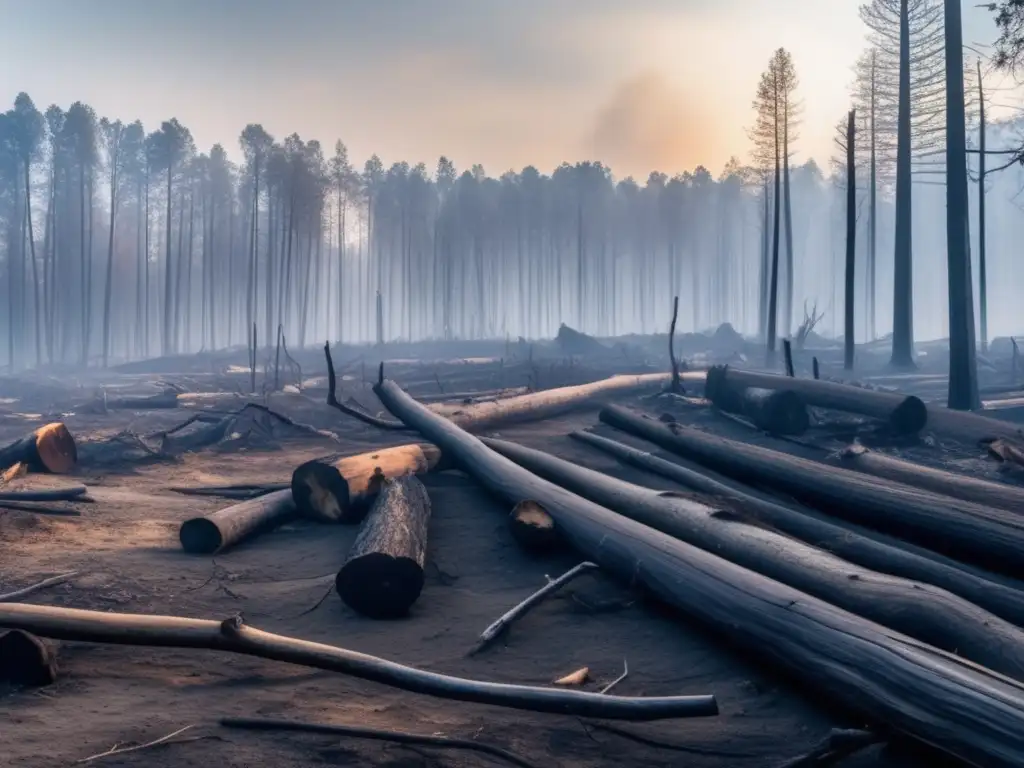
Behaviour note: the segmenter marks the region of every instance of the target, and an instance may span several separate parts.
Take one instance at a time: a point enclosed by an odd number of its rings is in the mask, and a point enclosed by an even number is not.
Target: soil
[[[33,595],[31,602],[96,610],[222,619],[241,612],[247,623],[266,630],[344,647],[450,675],[540,686],[581,667],[590,667],[593,691],[619,675],[628,660],[629,676],[615,688],[620,695],[716,694],[721,712],[718,717],[615,726],[643,738],[677,746],[675,750],[638,742],[570,718],[438,700],[320,671],[216,652],[64,643],[59,652],[59,682],[41,689],[0,688],[0,764],[20,768],[62,767],[120,745],[146,743],[193,724],[181,741],[95,760],[95,764],[157,768],[339,765],[402,768],[502,765],[490,756],[329,736],[229,730],[216,725],[218,717],[249,716],[371,726],[474,739],[501,746],[544,768],[648,766],[772,768],[811,748],[833,728],[858,726],[731,649],[718,638],[657,606],[645,604],[599,574],[585,576],[535,609],[483,654],[467,656],[480,632],[503,612],[579,560],[570,554],[537,559],[516,547],[504,521],[509,509],[491,499],[465,475],[450,471],[425,478],[432,502],[427,585],[408,619],[386,622],[360,618],[333,593],[333,580],[357,529],[292,523],[213,558],[184,555],[176,538],[180,522],[232,502],[175,494],[170,486],[286,481],[299,462],[330,453],[353,453],[408,441],[401,436],[371,428],[324,407],[321,390],[274,396],[270,405],[302,422],[335,432],[339,439],[287,434],[186,454],[172,461],[86,462],[74,477],[21,477],[11,487],[38,487],[85,483],[96,503],[79,506],[81,517],[54,517],[0,510],[0,593],[67,571],[80,571],[67,583]],[[39,407],[39,413],[22,414],[31,398],[24,394],[0,419],[0,441],[11,440],[60,413],[78,440],[103,438],[129,428],[138,435],[167,429],[190,412],[164,411],[94,413]],[[622,465],[565,437],[567,432],[594,425],[595,413],[585,413],[499,431],[502,436],[650,487],[671,488],[672,483]],[[847,767],[935,765],[874,747],[842,763]],[[494,382],[464,381],[444,368],[419,377],[458,392],[494,387]],[[743,427],[686,408],[678,413],[726,433],[743,434]],[[368,404],[364,389],[353,394]]]

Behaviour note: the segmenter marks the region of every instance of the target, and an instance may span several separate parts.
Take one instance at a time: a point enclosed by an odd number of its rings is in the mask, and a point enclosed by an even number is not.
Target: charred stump
[[[336,590],[346,604],[359,613],[374,619],[398,618],[406,615],[421,593],[424,583],[424,570],[428,529],[431,507],[429,496],[422,482],[413,475],[383,480],[378,495],[363,523],[344,564],[336,576]]]

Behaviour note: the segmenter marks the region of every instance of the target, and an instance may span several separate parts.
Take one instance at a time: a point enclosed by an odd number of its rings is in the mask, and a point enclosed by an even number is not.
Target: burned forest
[[[1024,2],[1005,0],[969,8],[953,0],[868,0],[840,11],[849,29],[810,40],[820,18],[752,0],[747,19],[732,8],[666,10],[653,0],[570,13],[560,4],[483,10],[457,0],[401,12],[299,1],[311,20],[253,3],[244,8],[110,8],[39,22],[31,8],[15,14],[28,40],[80,31],[0,112],[0,766],[241,766],[826,768],[1024,768],[1024,378],[1020,359],[1024,161],[1019,75],[1024,64]],[[672,90],[659,73],[626,78],[586,130],[558,122],[591,98],[602,67],[662,45],[690,66],[727,23],[737,42],[713,87],[743,110],[713,118],[696,107],[703,83]],[[108,62],[153,73],[127,41],[159,26],[175,38],[184,91],[167,77],[103,73]],[[221,26],[236,36],[279,30],[277,50],[211,37]],[[54,86],[82,65],[71,52],[92,50],[75,102]],[[323,112],[348,139],[313,138]],[[842,88],[817,52],[847,60]],[[591,137],[563,153],[560,131]],[[436,162],[399,161],[429,147]]]

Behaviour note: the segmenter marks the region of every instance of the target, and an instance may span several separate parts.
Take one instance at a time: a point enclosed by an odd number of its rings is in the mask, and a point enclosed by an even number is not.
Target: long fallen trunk
[[[543,452],[501,440],[483,440],[486,445],[530,471],[570,491],[643,524],[848,611],[1019,680],[1024,680],[1024,630],[945,590],[927,584],[869,570],[816,547],[765,527],[756,515],[747,514],[746,504],[713,506],[675,492],[658,492],[610,477]]]
[[[64,474],[70,472],[77,462],[77,451],[74,439],[64,424],[59,421],[42,426],[29,434],[0,449],[0,471],[21,463],[25,464],[31,471]]]
[[[296,517],[296,511],[291,489],[271,492],[224,508],[208,515],[187,520],[180,526],[179,539],[184,551],[191,554],[214,554],[274,528]]]
[[[407,444],[340,458],[330,462],[320,459],[309,461],[297,467],[292,476],[291,489],[297,509],[302,516],[324,522],[357,523],[366,515],[385,478],[393,478],[430,472],[442,466],[442,453],[432,445]]]
[[[394,383],[386,380],[375,388],[384,405],[410,427],[416,429],[494,494],[513,504],[524,499],[535,499],[552,515],[569,544],[608,573],[624,581],[647,589],[651,594],[704,623],[868,719],[932,745],[974,765],[998,768],[1021,767],[1021,734],[1024,729],[1024,685],[902,635],[617,514],[534,475],[491,450],[479,440],[416,403]]]
[[[727,481],[720,482],[703,473],[624,444],[589,432],[573,432],[570,436],[640,469],[665,477],[703,494],[737,504],[744,512],[766,525],[866,568],[904,578],[924,582],[949,591],[1018,626],[1024,627],[1024,584],[1017,582],[1008,584],[991,578],[992,574],[952,560],[935,553],[834,518],[819,517],[820,513],[807,508],[798,509],[756,495]]]
[[[668,385],[672,380],[672,373],[617,375],[591,383],[545,390],[494,400],[472,403],[434,403],[429,406],[430,410],[449,419],[463,428],[472,432],[520,422],[541,420],[583,408],[597,408],[608,398],[649,392]],[[327,403],[347,415],[381,429],[402,430],[406,427],[399,422],[373,415],[338,400],[336,393],[336,378],[329,346],[325,344],[325,356],[328,369],[328,388]],[[703,371],[682,372],[679,377],[684,380],[703,381],[706,375]],[[383,377],[383,361],[380,365],[380,376]]]
[[[430,410],[447,418],[465,430],[477,431],[520,422],[541,420],[582,408],[597,407],[608,397],[630,395],[656,390],[670,383],[671,373],[660,374],[617,375],[596,382],[541,391],[514,397],[468,405],[454,404],[435,404],[430,406]],[[700,371],[679,373],[682,380],[703,380],[705,373]]]
[[[707,434],[694,429],[676,425],[672,428],[626,409],[610,406],[601,411],[600,420],[739,481],[785,493],[837,516],[920,544],[941,553],[1018,577],[1024,574],[1020,553],[1024,548],[1024,518],[1007,511],[987,507],[812,461],[764,448]]]
[[[712,695],[673,697],[622,697],[595,693],[476,681],[426,671],[346,649],[265,632],[245,625],[239,615],[220,622],[171,616],[127,614],[14,603],[0,604],[0,628],[20,629],[42,637],[73,641],[142,646],[203,649],[224,651],[327,670],[417,693],[452,700],[494,705],[523,710],[592,717],[640,721],[717,715],[717,703]]]
[[[355,611],[371,618],[382,619],[398,618],[406,615],[421,593],[424,583],[424,569],[431,504],[426,488],[414,475],[385,480],[335,580],[336,590],[344,602]]]
[[[1024,488],[950,472],[905,461],[880,452],[872,451],[861,445],[851,445],[840,453],[840,460],[843,465],[864,473],[923,489],[932,492],[984,505],[1017,512],[1024,513]]]
[[[887,423],[891,431],[897,434],[914,434],[924,428],[929,419],[929,410],[921,399],[916,396],[870,390],[825,380],[792,378],[775,374],[716,367],[708,371],[706,386],[713,390],[718,386],[714,381],[719,377],[724,378],[724,384],[732,388],[757,388],[792,391],[800,395],[808,405],[854,413],[882,420]]]

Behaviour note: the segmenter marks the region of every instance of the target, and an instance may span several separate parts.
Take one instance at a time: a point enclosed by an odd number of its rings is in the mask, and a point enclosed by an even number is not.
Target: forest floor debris
[[[223,498],[177,492],[207,486],[247,486],[221,490],[240,493],[286,485],[299,463],[332,454],[370,451],[411,439],[356,422],[325,405],[322,348],[291,351],[307,376],[302,392],[257,393],[255,401],[302,425],[336,434],[336,441],[250,409],[223,440],[168,456],[152,436],[201,413],[183,432],[198,431],[238,410],[250,397],[195,399],[193,408],[75,412],[82,392],[63,393],[55,381],[36,390],[22,386],[0,422],[0,443],[60,416],[79,442],[79,467],[72,482],[85,484],[96,501],[76,517],[41,517],[28,511],[0,511],[4,588],[33,584],[50,574],[78,570],[68,586],[33,593],[31,601],[56,606],[189,616],[241,614],[274,632],[345,646],[448,674],[521,684],[549,685],[554,672],[589,667],[593,680],[582,687],[596,693],[627,669],[615,690],[625,696],[713,692],[720,701],[720,717],[624,727],[436,700],[257,659],[181,650],[62,643],[61,678],[43,694],[0,685],[0,731],[17,734],[3,744],[13,765],[42,768],[173,733],[184,724],[169,713],[189,708],[221,717],[357,722],[369,729],[423,733],[500,745],[530,764],[608,768],[621,765],[674,767],[681,754],[695,768],[771,768],[811,749],[841,721],[764,669],[608,580],[600,572],[530,611],[499,652],[466,657],[478,631],[546,579],[579,563],[578,555],[556,552],[541,558],[522,552],[505,524],[508,512],[459,472],[425,477],[434,508],[424,590],[409,619],[384,625],[355,615],[330,591],[314,610],[358,530],[352,526],[325,527],[298,519],[218,557],[213,584],[210,558],[184,555],[176,538],[182,521],[224,507]],[[110,764],[167,768],[203,763],[303,766],[327,760],[386,766],[481,766],[494,764],[487,756],[437,749],[427,758],[385,742],[334,735],[330,756],[318,738],[224,729],[222,737],[164,737],[175,747],[110,754]],[[439,386],[460,395],[583,383],[617,373],[665,371],[664,360],[651,365],[609,347],[608,358],[588,365],[541,357],[486,363],[388,363],[388,372],[415,394],[440,396]],[[653,488],[674,489],[673,483],[621,463],[565,436],[594,425],[595,414],[584,412],[501,429],[500,436]],[[779,441],[717,416],[707,407],[666,397],[643,403],[714,433],[812,457],[848,444],[846,437],[814,424],[805,437],[812,448]],[[177,374],[185,359],[126,372],[101,374],[131,394],[155,394],[170,382],[186,392],[247,392],[249,372],[207,374],[208,362]],[[930,439],[926,430],[919,440],[891,449],[902,458],[1001,480],[1001,474],[983,447]],[[375,358],[338,359],[338,396],[370,414],[382,409],[369,388],[376,376]],[[844,760],[847,768],[906,768],[927,763],[870,749]],[[32,474],[14,479],[3,490],[66,488],[69,479]],[[794,349],[798,377],[812,355]],[[652,345],[664,357],[668,341],[663,333]],[[822,356],[825,375],[838,374]],[[678,338],[681,358],[693,357]]]

